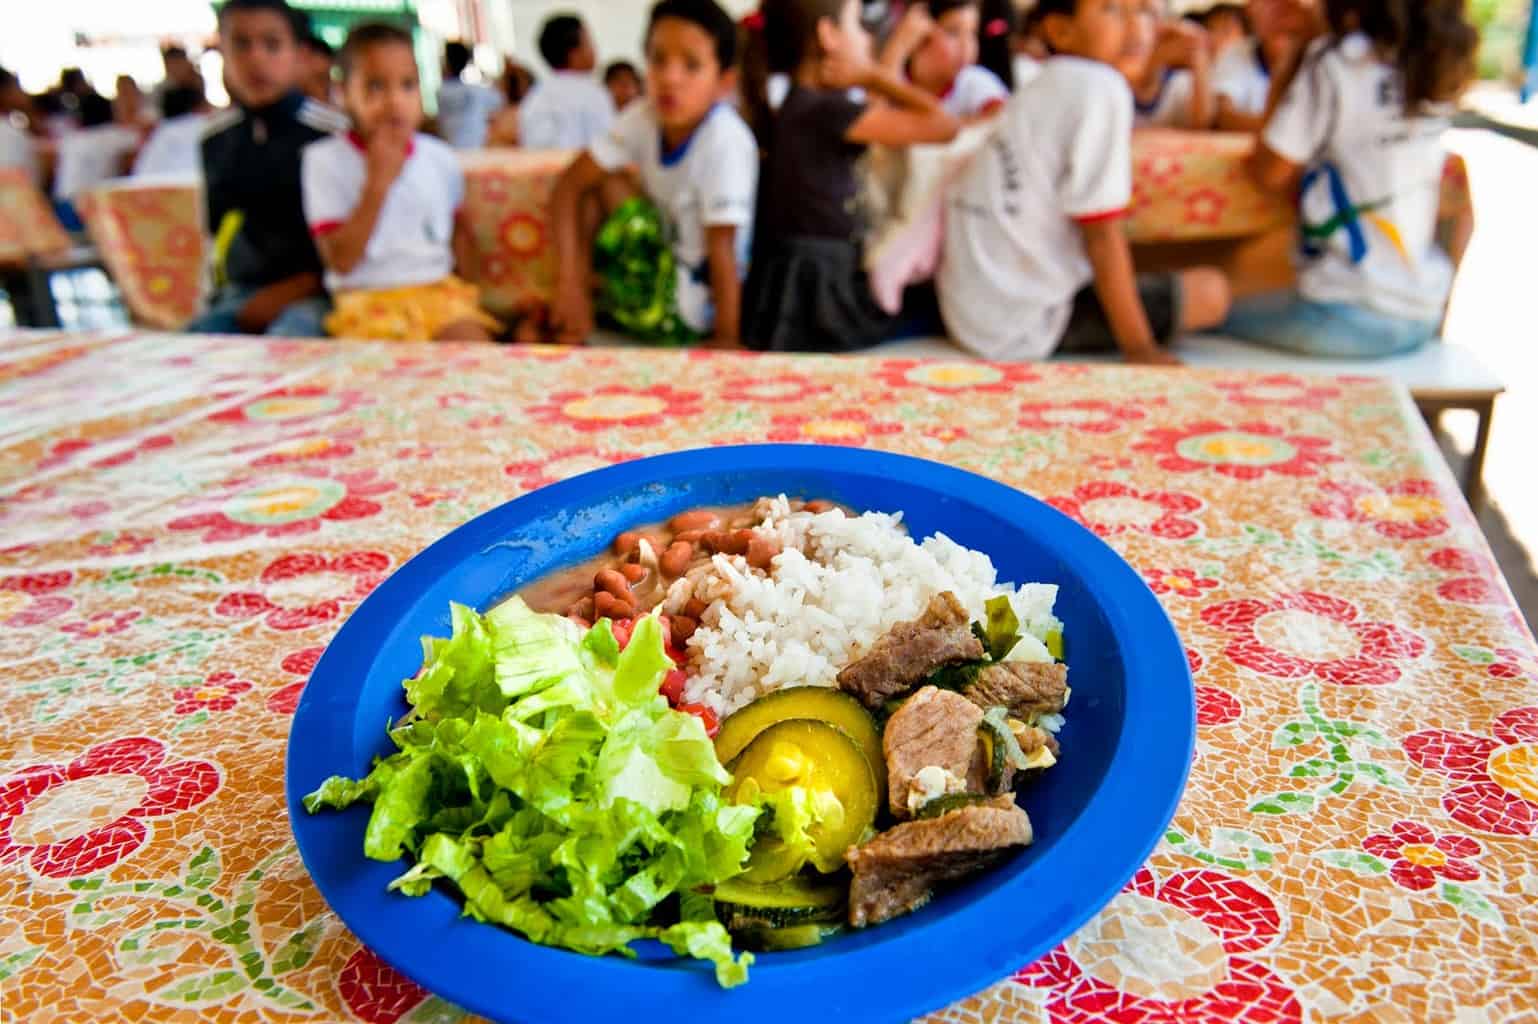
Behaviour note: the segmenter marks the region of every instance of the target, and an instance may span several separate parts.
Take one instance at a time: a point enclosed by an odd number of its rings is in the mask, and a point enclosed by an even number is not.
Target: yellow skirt
[[[480,308],[478,288],[451,275],[435,283],[406,287],[343,292],[334,296],[334,310],[325,321],[326,331],[333,337],[362,340],[407,341],[434,340],[447,326],[464,321],[475,321],[494,333],[501,330],[500,323]]]

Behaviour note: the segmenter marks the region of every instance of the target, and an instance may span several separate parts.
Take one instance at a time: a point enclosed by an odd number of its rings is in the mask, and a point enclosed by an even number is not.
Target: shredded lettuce
[[[657,688],[671,665],[656,617],[641,619],[622,652],[606,619],[587,631],[561,616],[538,614],[515,597],[484,615],[454,604],[449,638],[424,638],[423,670],[403,684],[412,710],[409,721],[389,732],[398,752],[378,760],[364,780],[331,777],[304,800],[308,812],[373,804],[364,839],[364,855],[387,862],[408,854],[415,860],[389,887],[407,896],[423,896],[438,879],[452,883],[465,898],[465,915],[513,929],[536,942],[593,954],[633,955],[628,945],[639,938],[657,938],[680,954],[711,961],[719,984],[729,987],[746,981],[750,954],[733,955],[729,935],[693,892],[741,873],[762,808],[725,803],[721,790],[729,781],[699,718],[671,710]],[[674,894],[685,897],[684,912],[661,913]],[[783,818],[805,833],[793,811]]]

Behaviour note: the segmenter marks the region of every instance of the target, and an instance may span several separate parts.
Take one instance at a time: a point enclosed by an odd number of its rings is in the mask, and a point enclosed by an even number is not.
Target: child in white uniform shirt
[[[472,55],[468,46],[462,42],[452,41],[445,45],[443,62],[444,76],[438,95],[438,130],[443,139],[456,149],[477,149],[485,147],[490,120],[506,103],[501,91],[483,84],[471,83],[463,81],[463,74],[470,64]]]
[[[357,131],[314,142],[302,152],[302,180],[305,214],[326,269],[326,287],[333,294],[335,310],[325,323],[329,335],[380,340],[489,340],[497,323],[479,309],[477,289],[454,275],[456,256],[462,267],[471,260],[469,236],[457,213],[464,194],[463,176],[452,150],[441,141],[415,131],[423,118],[418,77],[410,35],[395,26],[374,23],[353,29],[342,51],[343,91]]]
[[[1228,283],[1218,271],[1205,268],[1174,274],[1135,276],[1122,218],[1131,199],[1132,98],[1125,78],[1111,65],[1123,54],[1128,23],[1120,9],[1097,0],[1041,0],[1042,29],[1053,53],[1038,75],[1006,104],[994,134],[949,193],[938,288],[942,314],[951,336],[978,355],[997,360],[1039,360],[1059,351],[1119,351],[1132,363],[1170,363],[1178,361],[1161,347],[1180,332],[1216,325],[1228,310]]]
[[[1128,37],[1124,54],[1118,64],[1130,82],[1133,91],[1136,126],[1204,130],[1211,127],[1214,113],[1211,74],[1211,61],[1205,31],[1199,26],[1170,16],[1168,0],[1128,0]]]
[[[941,107],[953,117],[964,120],[983,117],[996,112],[1009,97],[1009,89],[996,73],[978,65],[980,25],[979,0],[931,0],[910,5],[883,49],[880,63],[894,73],[906,75],[910,82],[939,99]]]
[[[1254,0],[1247,9],[1254,36],[1248,36],[1230,46],[1218,55],[1213,69],[1213,85],[1217,115],[1215,125],[1218,130],[1256,132],[1262,127],[1272,80],[1272,69],[1292,65],[1300,51],[1298,42],[1291,29],[1287,14],[1288,0]]]
[[[608,133],[574,161],[558,181],[552,203],[559,267],[552,321],[559,341],[581,341],[593,328],[593,306],[589,293],[591,237],[583,229],[583,197],[599,197],[611,217],[596,233],[604,256],[615,257],[599,269],[604,282],[599,298],[600,310],[627,332],[643,340],[677,342],[709,336],[724,346],[738,341],[741,283],[748,261],[758,177],[758,147],[751,130],[727,100],[736,53],[736,25],[714,0],[663,0],[652,9],[646,42],[650,95],[629,105]],[[635,196],[631,167],[637,169],[644,200]],[[672,263],[672,274],[657,274],[659,260]],[[647,251],[647,245],[668,245],[664,252]],[[628,270],[644,267],[639,277]]]
[[[1297,67],[1278,70],[1280,102],[1263,130],[1250,170],[1264,187],[1277,193],[1298,193],[1303,261],[1296,290],[1253,297],[1237,303],[1224,332],[1274,347],[1311,354],[1359,358],[1391,355],[1416,349],[1438,334],[1457,260],[1437,242],[1440,186],[1446,155],[1441,140],[1453,102],[1471,76],[1478,34],[1464,17],[1462,0],[1324,0],[1322,22],[1316,8],[1291,0],[1293,21],[1305,23],[1313,40]]]
[[[597,58],[590,36],[580,20],[572,15],[558,15],[547,20],[542,27],[539,39],[540,53],[553,73],[539,80],[520,106],[520,142],[526,149],[585,149],[607,133],[615,115],[612,97],[594,76]]]

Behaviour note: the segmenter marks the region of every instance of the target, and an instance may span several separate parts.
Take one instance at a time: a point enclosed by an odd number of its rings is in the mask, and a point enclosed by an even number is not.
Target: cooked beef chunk
[[[899,819],[909,818],[917,808],[912,795],[918,792],[917,804],[965,785],[979,743],[977,733],[984,714],[975,704],[958,694],[927,685],[907,699],[888,721],[883,732],[883,750],[887,766],[890,810]],[[938,773],[930,771],[922,781],[918,777],[920,772],[934,766],[942,772],[938,780],[927,777]]]
[[[849,900],[849,923],[855,927],[878,924],[916,909],[928,901],[933,885],[963,877],[994,863],[1009,849],[1029,845],[1033,837],[1028,816],[1005,795],[987,803],[964,807],[936,818],[905,822],[846,852],[853,875]]]
[[[1033,715],[1059,712],[1065,707],[1067,666],[1059,663],[1023,662],[1003,662],[989,665],[982,669],[972,683],[961,691],[965,697],[985,710],[997,706],[1005,706],[1013,717],[1027,720]]]
[[[948,591],[934,596],[918,619],[896,625],[874,643],[869,651],[843,669],[837,677],[840,687],[862,700],[871,709],[879,708],[885,701],[914,687],[936,669],[954,662],[983,658],[982,644],[972,632],[966,611],[954,594]]]

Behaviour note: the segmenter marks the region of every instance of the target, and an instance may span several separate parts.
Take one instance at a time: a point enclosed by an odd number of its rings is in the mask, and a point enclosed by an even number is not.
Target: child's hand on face
[[[1208,58],[1208,41],[1206,32],[1200,27],[1184,21],[1174,21],[1160,25],[1154,52],[1155,63],[1178,68],[1189,68]]]
[[[407,158],[411,140],[409,133],[385,129],[378,131],[370,138],[367,146],[366,165],[368,182],[375,187],[387,189],[398,177]]]
[[[935,26],[926,3],[915,3],[907,8],[893,33],[894,43],[902,53],[910,55],[923,43]]]
[[[819,67],[819,77],[824,88],[835,90],[845,90],[863,86],[868,82],[872,66],[868,60],[862,59],[839,53],[826,53],[821,59]]]

